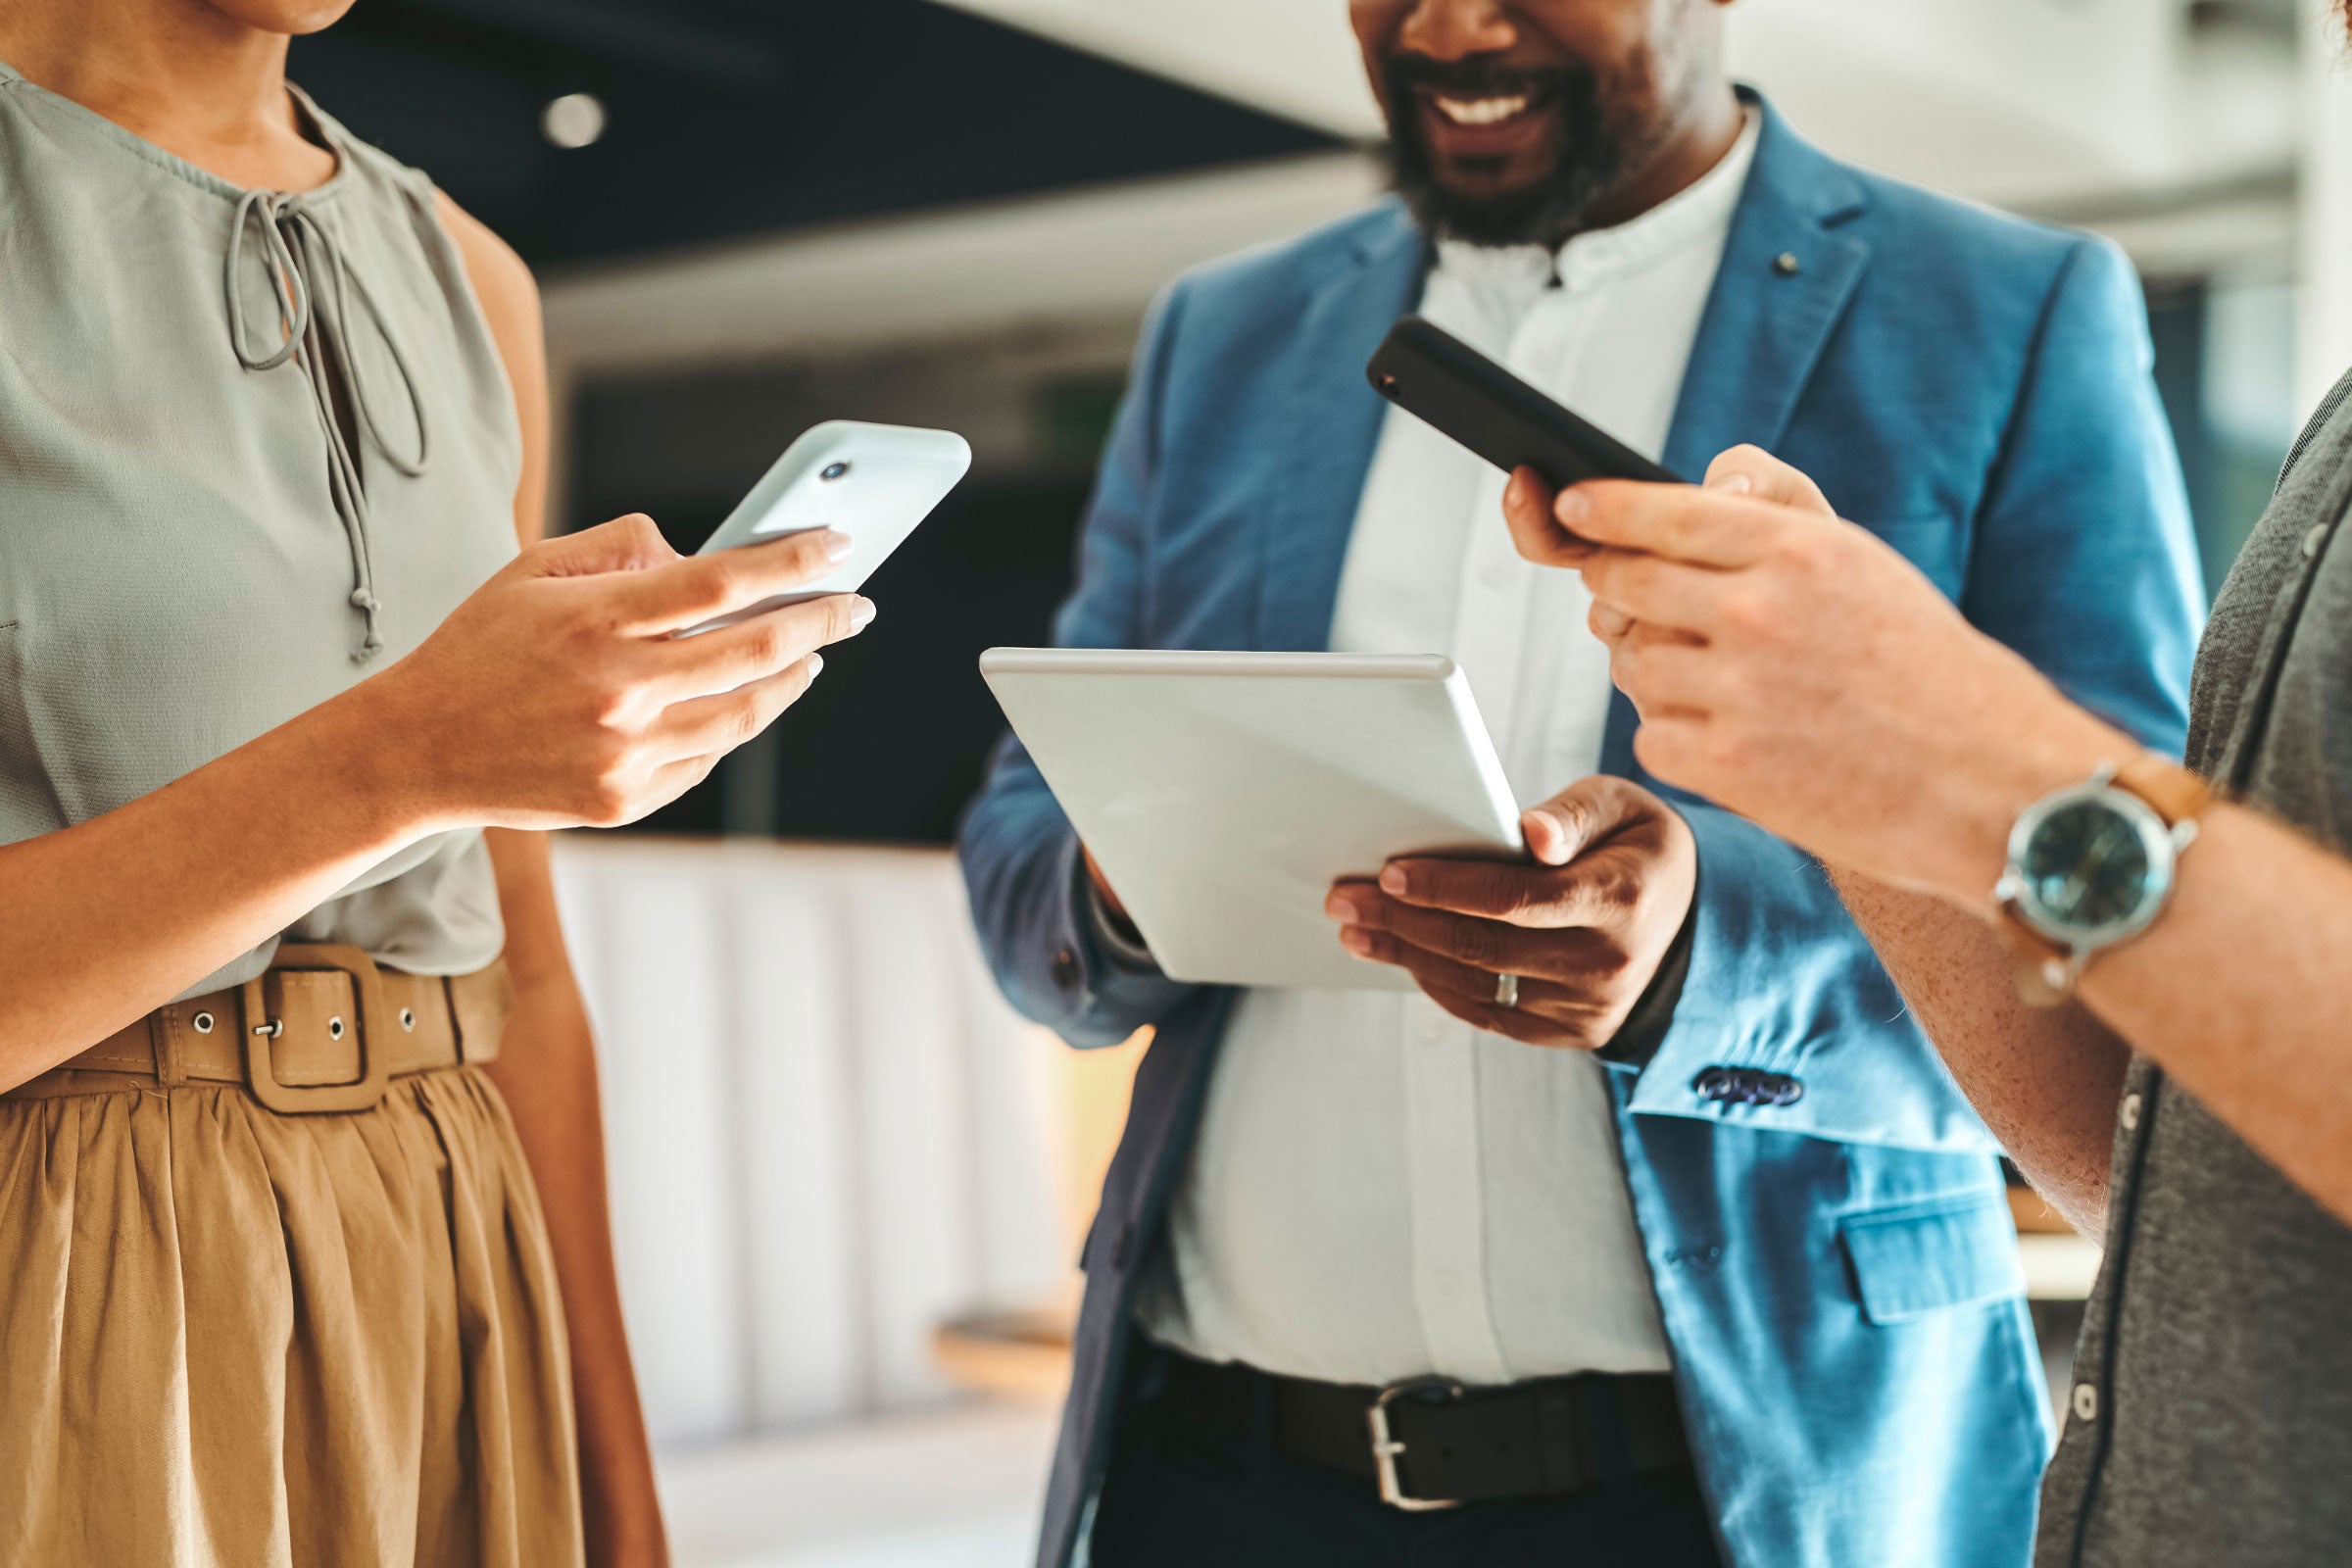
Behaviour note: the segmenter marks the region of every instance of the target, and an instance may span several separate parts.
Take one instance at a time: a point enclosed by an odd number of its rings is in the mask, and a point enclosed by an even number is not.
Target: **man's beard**
[[[1388,144],[1393,182],[1422,226],[1434,235],[1491,247],[1533,245],[1555,248],[1584,227],[1592,209],[1613,186],[1624,166],[1624,144],[1609,126],[1597,74],[1583,65],[1537,72],[1494,68],[1473,63],[1446,65],[1413,55],[1396,55],[1390,60],[1386,73],[1391,128]],[[1441,178],[1425,137],[1420,106],[1425,88],[1467,100],[1527,94],[1538,107],[1548,104],[1558,112],[1558,132],[1550,173],[1527,187],[1476,198],[1448,187]]]

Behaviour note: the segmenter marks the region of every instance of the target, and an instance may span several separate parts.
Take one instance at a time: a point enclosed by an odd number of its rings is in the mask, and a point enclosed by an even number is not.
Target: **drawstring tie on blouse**
[[[346,532],[355,581],[348,603],[366,615],[366,636],[354,659],[364,662],[380,651],[368,504],[358,462],[335,412],[334,391],[339,390],[358,429],[396,470],[413,478],[426,471],[428,453],[426,413],[411,364],[361,278],[352,270],[340,245],[301,195],[246,191],[234,214],[224,269],[224,290],[232,346],[241,364],[250,370],[270,370],[292,360],[306,373],[327,450],[330,496]],[[351,304],[355,299],[369,318],[399,376],[413,414],[417,439],[413,457],[396,452],[385,437],[360,356],[354,351]],[[249,345],[239,278],[246,239],[258,217],[264,264],[281,325],[281,342],[265,354]],[[332,318],[317,308],[319,279],[326,283]],[[323,348],[329,330],[340,338],[331,362]],[[329,389],[330,366],[340,368],[340,388]]]

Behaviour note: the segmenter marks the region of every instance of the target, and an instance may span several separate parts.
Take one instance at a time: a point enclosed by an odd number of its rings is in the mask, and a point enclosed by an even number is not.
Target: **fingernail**
[[[821,537],[822,549],[828,561],[837,564],[847,560],[854,550],[854,541],[850,536],[837,530],[826,529]]]
[[[1569,489],[1561,493],[1555,504],[1555,514],[1560,522],[1572,528],[1589,514],[1591,508],[1590,500],[1579,487]]]
[[[1342,893],[1336,891],[1328,895],[1324,908],[1328,917],[1345,921],[1353,921],[1357,913],[1354,902]]]
[[[1372,933],[1360,926],[1347,925],[1341,929],[1341,942],[1349,952],[1362,956],[1370,956],[1374,945]]]
[[[808,658],[808,675],[812,679],[820,673],[824,663],[821,654],[811,653]]]
[[[1396,863],[1384,868],[1378,880],[1379,886],[1385,891],[1396,896],[1403,896],[1409,891],[1409,880],[1403,868]]]
[[[1744,493],[1752,490],[1753,484],[1749,474],[1735,471],[1710,481],[1708,487],[1732,493]]]
[[[874,619],[877,612],[876,607],[870,600],[860,597],[854,606],[851,614],[852,631],[861,630]]]

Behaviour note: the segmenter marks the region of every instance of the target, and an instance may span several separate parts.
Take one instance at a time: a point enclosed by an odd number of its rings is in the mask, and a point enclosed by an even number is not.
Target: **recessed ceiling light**
[[[607,111],[601,99],[591,93],[575,92],[557,97],[545,105],[540,122],[542,130],[548,141],[561,149],[577,149],[591,145],[601,138],[607,126]]]

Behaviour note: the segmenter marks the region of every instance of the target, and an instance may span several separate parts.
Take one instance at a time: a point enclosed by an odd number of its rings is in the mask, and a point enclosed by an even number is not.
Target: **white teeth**
[[[1532,100],[1526,95],[1467,100],[1437,96],[1434,101],[1439,110],[1453,122],[1466,125],[1492,125],[1513,119],[1527,110]]]

